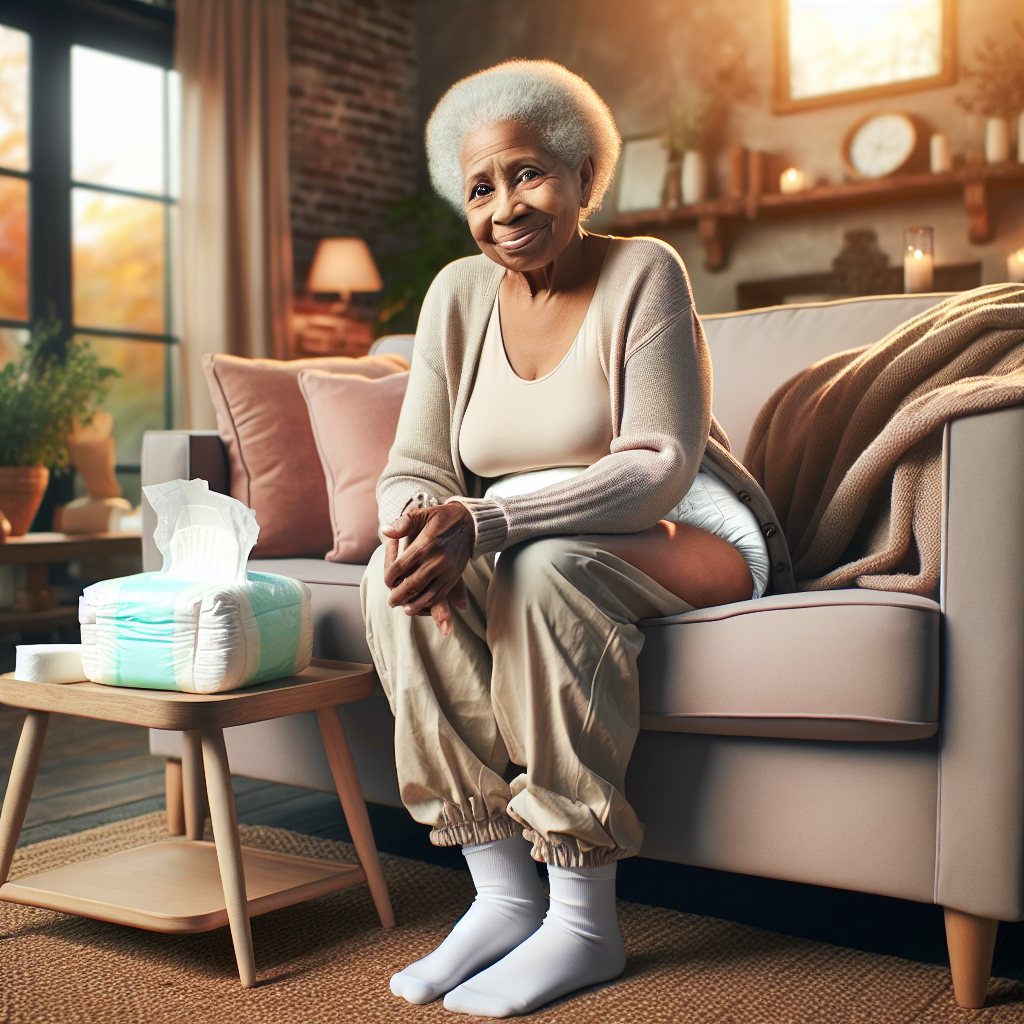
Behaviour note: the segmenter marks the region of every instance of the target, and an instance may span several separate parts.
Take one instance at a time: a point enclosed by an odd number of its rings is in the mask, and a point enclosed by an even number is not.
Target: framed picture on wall
[[[786,113],[953,84],[956,78],[955,45],[955,0],[775,0],[775,80],[773,112]]]
[[[616,213],[626,213],[656,209],[661,206],[669,160],[668,139],[662,136],[625,141],[617,172]]]

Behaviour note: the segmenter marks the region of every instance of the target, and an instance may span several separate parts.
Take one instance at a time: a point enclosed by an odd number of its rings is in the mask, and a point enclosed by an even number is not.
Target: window
[[[931,88],[953,82],[953,0],[800,0],[777,0],[777,38],[775,111],[783,112],[880,96],[921,88]]]
[[[7,361],[27,336],[25,329],[29,315],[29,200],[30,178],[28,135],[28,105],[29,37],[25,33],[0,26],[0,363]]]
[[[174,274],[177,228],[179,101],[177,75],[169,69],[174,15],[134,0],[51,0],[44,6],[30,0],[7,0],[0,29],[0,362],[6,361],[27,336],[28,327],[53,311],[64,325],[64,336],[87,340],[103,362],[122,371],[104,403],[114,419],[119,478],[128,500],[139,501],[141,440],[144,430],[168,428],[175,423],[178,323]]]

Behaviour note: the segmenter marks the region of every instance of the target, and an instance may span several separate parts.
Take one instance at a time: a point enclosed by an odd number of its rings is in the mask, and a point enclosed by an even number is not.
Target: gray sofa
[[[1024,504],[1024,408],[1013,408],[948,423],[944,439],[945,481],[941,591],[935,599],[861,590],[779,595],[647,622],[640,668],[642,727],[627,777],[628,796],[647,827],[642,856],[932,903],[946,907],[958,1000],[969,1006],[984,998],[996,921],[1024,919],[1024,537],[1019,510]],[[935,295],[882,297],[767,309],[703,318],[714,367],[714,410],[740,456],[757,411],[776,387],[800,369],[834,352],[870,343],[939,300]],[[228,731],[232,772],[327,791],[334,789],[314,718],[296,717]],[[304,558],[251,562],[251,567],[305,580],[313,592],[316,656],[368,662],[357,596],[362,567]],[[380,695],[341,709],[367,800],[398,806],[391,714]],[[143,449],[143,483],[202,476],[218,489],[227,489],[226,462],[217,435],[175,431],[147,433]],[[154,732],[151,750],[180,757],[180,738]],[[160,567],[147,517],[144,558],[147,570]],[[408,338],[385,343],[400,350]]]

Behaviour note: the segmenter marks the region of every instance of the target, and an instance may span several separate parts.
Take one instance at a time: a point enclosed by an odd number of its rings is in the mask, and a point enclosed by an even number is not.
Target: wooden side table
[[[372,666],[314,659],[309,668],[294,676],[247,689],[210,695],[106,686],[92,683],[52,684],[21,681],[9,674],[0,677],[0,703],[28,709],[0,819],[0,899],[163,932],[192,933],[229,925],[243,988],[253,986],[256,978],[249,917],[366,881],[384,928],[395,923],[366,808],[344,730],[335,706],[369,697],[377,684]],[[7,877],[33,789],[51,711],[186,733],[186,746],[201,752],[215,843],[201,841],[200,794],[194,791],[185,802],[191,809],[187,840],[162,842],[10,881]],[[342,864],[241,847],[223,728],[316,710],[327,755],[361,866]],[[186,773],[186,794],[200,776],[198,766]]]
[[[49,568],[51,564],[86,558],[105,558],[117,555],[141,555],[141,533],[128,531],[120,533],[71,535],[59,533],[32,533],[10,538],[0,544],[0,564],[21,564],[27,567],[28,578],[26,589],[18,594],[16,607],[10,611],[0,611],[0,633],[10,633],[34,629],[46,630],[78,625],[78,606],[57,607],[55,595],[49,584]]]

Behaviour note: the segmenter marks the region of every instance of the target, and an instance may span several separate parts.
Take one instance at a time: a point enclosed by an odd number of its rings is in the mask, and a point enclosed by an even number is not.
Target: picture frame
[[[827,92],[793,95],[792,84],[795,71],[800,71],[790,50],[793,27],[793,9],[796,4],[796,16],[802,17],[811,4],[808,0],[774,0],[774,81],[772,111],[776,114],[787,114],[825,107],[881,98],[954,84],[956,80],[956,34],[955,30],[956,0],[931,0],[941,19],[941,40],[939,44],[939,67],[936,73]],[[890,0],[894,13],[900,13],[902,3],[907,9],[923,7],[929,0]],[[827,8],[827,3],[820,3],[821,8]]]
[[[632,213],[657,209],[662,205],[670,155],[670,148],[667,136],[649,136],[625,141],[616,174],[615,209],[616,214]]]

